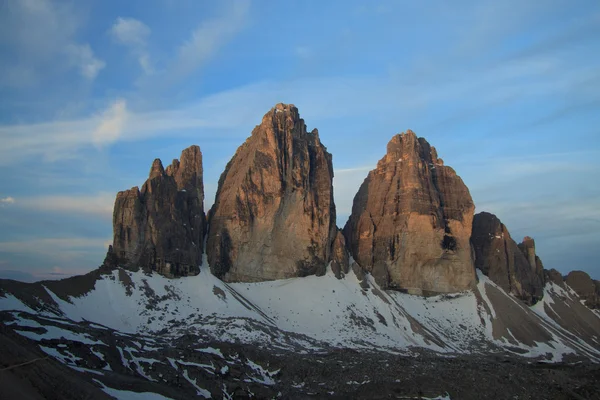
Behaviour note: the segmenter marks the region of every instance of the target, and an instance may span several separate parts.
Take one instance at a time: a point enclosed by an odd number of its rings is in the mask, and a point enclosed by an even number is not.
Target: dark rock
[[[104,262],[115,263],[131,270],[143,269],[147,271],[155,271],[167,277],[177,277],[197,274],[201,265],[205,227],[205,217],[203,205],[204,197],[202,174],[202,155],[199,146],[191,146],[182,152],[180,161],[176,160],[165,170],[159,158],[153,161],[149,177],[140,190],[136,187],[117,194],[113,214],[113,223],[114,237],[112,249],[109,249],[110,261]]]
[[[545,280],[547,282],[551,282],[559,286],[564,287],[564,281],[562,276],[560,272],[554,269],[549,269],[551,270],[544,270]]]
[[[592,309],[596,309],[600,308],[600,296],[598,290],[598,282],[593,281],[587,273],[583,271],[571,271],[565,279],[565,283],[574,290],[585,303],[585,305]]]
[[[532,304],[538,301],[543,295],[544,278],[542,262],[535,254],[535,247],[533,239],[527,237],[520,246],[513,240],[504,224],[494,215],[486,212],[482,212],[474,216],[471,240],[475,254],[475,266],[505,291],[513,294],[528,304]]]
[[[341,231],[337,231],[332,247],[332,255],[331,266],[332,270],[337,278],[340,279],[344,277],[349,271],[350,267],[349,261],[349,257],[346,246],[345,239]]]
[[[352,214],[344,229],[346,241],[353,257],[361,267],[372,273],[378,284],[385,288],[399,289],[418,294],[455,292],[470,288],[476,281],[470,242],[474,205],[467,188],[452,168],[444,166],[435,149],[423,138],[419,138],[410,130],[405,133],[394,136],[387,146],[387,154],[377,163],[377,168],[369,173],[354,199]]]
[[[332,182],[333,172],[331,156],[321,144],[317,130],[307,132],[305,123],[299,116],[298,109],[292,105],[278,104],[266,114],[243,145],[239,147],[220,179],[215,202],[209,214],[209,229],[207,247],[208,260],[215,275],[227,281],[259,281],[279,279],[317,274],[324,274],[331,255],[331,246],[336,234],[335,213]]]

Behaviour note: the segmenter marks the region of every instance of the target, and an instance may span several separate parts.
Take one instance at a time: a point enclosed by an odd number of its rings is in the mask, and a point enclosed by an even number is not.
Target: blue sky
[[[410,128],[435,146],[447,165],[454,167],[470,189],[478,210],[497,213],[518,242],[525,234],[534,237],[545,267],[565,272],[580,268],[600,280],[600,21],[600,4],[596,1],[528,0],[488,1],[305,1],[301,2],[160,0],[148,1],[83,1],[5,0],[0,8],[0,211],[0,275],[43,278],[86,272],[100,265],[112,236],[111,215],[115,192],[143,183],[155,156],[167,164],[189,145],[199,144],[204,155],[207,208],[212,204],[218,178],[231,156],[275,102],[295,103],[310,129],[318,127],[321,139],[333,155],[338,226],[344,226],[357,188],[382,155],[391,136]]]

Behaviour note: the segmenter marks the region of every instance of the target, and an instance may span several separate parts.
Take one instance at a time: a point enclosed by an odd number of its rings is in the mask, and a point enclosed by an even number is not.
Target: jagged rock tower
[[[155,271],[167,277],[177,277],[198,274],[202,259],[205,225],[202,155],[199,146],[191,146],[182,152],[180,160],[176,160],[165,170],[159,158],[153,161],[149,177],[140,190],[138,186],[118,193],[115,202],[113,214],[113,228],[114,234],[113,245],[106,259],[113,263],[135,271],[139,268],[150,271]]]
[[[474,205],[468,189],[452,168],[443,165],[443,161],[437,157],[436,151],[424,138],[419,138],[409,129],[406,133],[395,135],[387,145],[387,153],[378,163],[376,168],[370,172],[355,196],[351,215],[344,229],[346,241],[355,260],[362,268],[372,273],[377,282],[384,288],[397,289],[417,294],[428,294],[460,291],[470,288],[476,281],[470,242]]]
[[[215,202],[209,214],[209,228],[207,246],[208,261],[214,274],[226,281],[264,281],[324,273],[331,256],[336,230],[336,218],[332,183],[333,175],[332,158],[320,141],[317,129],[307,133],[305,122],[300,117],[297,109],[294,105],[278,104],[268,112],[243,145],[239,147],[220,178]]]

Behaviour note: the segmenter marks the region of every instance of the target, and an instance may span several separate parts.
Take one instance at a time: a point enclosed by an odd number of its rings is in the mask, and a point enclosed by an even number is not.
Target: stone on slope
[[[300,117],[297,109],[294,105],[278,104],[268,112],[243,145],[239,147],[220,178],[215,202],[209,214],[209,228],[207,246],[208,261],[214,274],[227,281],[258,281],[282,279],[313,274],[323,274],[330,259],[332,243],[336,235],[335,212],[332,183],[333,171],[331,156],[320,141],[317,129],[307,133],[305,122]]]
[[[155,271],[167,277],[177,277],[198,274],[202,259],[205,225],[202,155],[199,146],[191,146],[182,152],[180,160],[176,160],[165,170],[160,159],[154,160],[148,178],[141,190],[137,187],[117,193],[113,214],[113,223],[114,239],[105,261],[133,270],[141,268],[147,271]]]
[[[341,231],[338,230],[333,243],[332,248],[332,253],[331,265],[332,271],[338,279],[342,278],[348,273],[350,268],[349,257],[347,250],[346,245],[345,239]]]
[[[546,282],[551,282],[559,286],[564,288],[564,280],[561,273],[555,269],[552,269],[548,270],[544,270],[544,278]]]
[[[461,291],[470,288],[476,281],[470,242],[474,205],[468,189],[452,168],[445,166],[434,148],[424,138],[419,138],[409,129],[406,133],[395,135],[387,146],[387,153],[365,179],[354,199],[352,213],[344,229],[344,235],[352,256],[361,267],[371,273],[379,285],[384,288],[404,290],[414,294],[443,293]]]
[[[541,262],[535,253],[535,247],[533,239],[527,237],[522,244],[518,245],[511,237],[505,226],[495,215],[485,212],[474,215],[471,240],[475,254],[475,266],[505,291],[513,294],[528,304],[533,304],[542,297],[544,284],[543,269]]]
[[[565,283],[574,290],[585,303],[585,305],[592,309],[596,309],[600,308],[600,294],[598,291],[597,281],[593,281],[587,273],[583,271],[572,271],[565,277]]]

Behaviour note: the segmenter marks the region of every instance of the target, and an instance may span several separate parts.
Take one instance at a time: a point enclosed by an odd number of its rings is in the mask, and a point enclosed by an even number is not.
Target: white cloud
[[[14,204],[15,203],[15,199],[13,197],[7,196],[9,197],[0,198],[0,205]]]
[[[52,2],[48,0],[9,0],[2,3],[2,11],[0,15],[0,40],[3,46],[4,55],[0,60],[0,86],[10,86],[14,87],[29,86],[54,78],[75,68],[85,79],[94,79],[106,63],[95,56],[89,44],[76,39],[77,33],[84,20],[81,14],[75,9],[72,2]]]
[[[105,62],[95,57],[93,52],[89,44],[82,45],[74,44],[68,44],[65,49],[66,53],[75,67],[79,69],[81,75],[90,80],[94,80],[100,71],[106,66]]]
[[[147,41],[151,31],[147,25],[137,19],[118,17],[110,29],[110,33],[114,40],[123,45],[129,47],[130,50],[133,56],[136,57],[140,66],[146,74],[151,74],[153,70],[147,48]]]
[[[19,198],[17,205],[20,207],[40,211],[46,211],[73,214],[83,214],[96,216],[106,220],[111,219],[114,204],[115,194],[105,193],[98,193],[93,195],[51,196],[43,196]]]
[[[128,114],[126,101],[123,99],[116,99],[103,114],[102,117],[101,122],[93,133],[93,140],[96,145],[110,144],[118,140],[122,133],[126,123]]]
[[[118,17],[110,30],[111,35],[118,41],[123,44],[133,46],[146,46],[146,41],[151,32],[149,27],[142,22],[133,18],[126,18]]]
[[[238,0],[231,3],[231,6],[224,10],[222,15],[218,17],[207,21],[203,21],[197,28],[193,30],[190,36],[179,48],[177,52],[177,56],[168,73],[169,78],[173,80],[179,80],[189,75],[207,62],[221,46],[225,44],[235,36],[245,25],[250,6],[250,1],[246,0]]]

